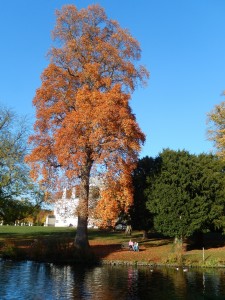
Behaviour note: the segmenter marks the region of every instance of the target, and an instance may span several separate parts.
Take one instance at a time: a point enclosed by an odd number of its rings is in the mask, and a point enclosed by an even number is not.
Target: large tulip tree
[[[49,51],[50,63],[43,72],[41,78],[42,82],[33,100],[33,104],[36,109],[36,121],[34,125],[35,133],[29,138],[33,148],[27,159],[31,167],[33,177],[42,181],[49,190],[55,190],[78,183],[80,192],[79,199],[77,231],[75,241],[76,245],[83,249],[89,247],[87,232],[89,194],[90,179],[94,176],[100,176],[103,188],[101,188],[101,198],[98,208],[103,221],[112,219],[121,208],[126,210],[132,202],[132,193],[131,174],[137,160],[141,145],[144,141],[145,137],[138,125],[128,102],[138,82],[145,84],[149,74],[145,67],[137,64],[141,53],[139,44],[128,31],[121,28],[117,22],[108,19],[103,9],[98,5],[93,5],[85,9],[78,10],[74,5],[66,5],[61,10],[56,12],[57,18],[55,27],[53,31],[54,47]]]

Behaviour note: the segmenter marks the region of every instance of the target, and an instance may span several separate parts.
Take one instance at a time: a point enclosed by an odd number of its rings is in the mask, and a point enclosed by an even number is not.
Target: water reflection
[[[191,269],[187,270],[172,268],[163,268],[137,267],[107,266],[90,268],[86,268],[70,266],[59,266],[52,264],[44,264],[27,261],[21,262],[16,262],[0,260],[0,300],[24,299],[33,300],[83,299],[104,300],[117,300],[124,299],[128,300],[151,299],[210,299],[225,299],[225,270],[221,269],[217,270],[213,269],[205,270]]]

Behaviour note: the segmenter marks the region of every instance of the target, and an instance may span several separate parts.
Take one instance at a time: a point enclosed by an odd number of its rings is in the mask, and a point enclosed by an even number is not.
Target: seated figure
[[[133,248],[134,243],[133,242],[131,239],[128,244],[129,244],[129,250],[132,250]]]
[[[134,242],[133,247],[134,252],[135,251],[139,251],[139,246],[137,242]]]

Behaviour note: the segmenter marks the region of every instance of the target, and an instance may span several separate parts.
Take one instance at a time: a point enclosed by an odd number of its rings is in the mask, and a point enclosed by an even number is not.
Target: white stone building
[[[74,187],[70,190],[64,189],[59,199],[55,201],[54,206],[54,214],[46,218],[46,226],[65,227],[73,226],[76,227],[77,225],[78,220],[77,213],[77,209],[79,201],[79,199],[76,192],[76,187]],[[88,227],[91,228],[95,227],[94,224],[94,220],[90,219],[88,221]]]
[[[77,216],[76,212],[79,200],[76,196],[76,191],[75,187],[70,190],[65,189],[63,190],[62,197],[55,202],[54,207],[55,225],[56,227],[60,227],[77,226]]]

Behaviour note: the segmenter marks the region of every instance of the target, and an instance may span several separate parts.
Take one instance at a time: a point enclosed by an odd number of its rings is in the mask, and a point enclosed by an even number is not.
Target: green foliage
[[[13,224],[17,221],[21,221],[28,217],[32,215],[36,209],[34,205],[27,200],[21,200],[5,199],[1,199],[1,203],[2,219],[4,222],[4,224]]]
[[[168,236],[180,238],[187,237],[198,231],[202,232],[207,229],[212,229],[212,227],[221,227],[224,210],[225,193],[224,188],[224,164],[217,157],[210,154],[192,155],[185,151],[174,151],[167,149],[160,154],[158,159],[159,163],[155,171],[150,174],[148,180],[148,187],[145,192],[148,198],[147,205],[150,212],[154,214],[154,223],[155,229]]]
[[[130,213],[133,228],[139,230],[143,230],[148,231],[153,225],[153,219],[152,215],[146,207],[147,198],[144,192],[147,187],[147,178],[150,174],[154,173],[157,167],[158,161],[147,156],[139,160],[136,168],[133,173],[134,198],[134,201],[129,213]]]
[[[24,162],[24,158],[27,152],[28,125],[26,118],[20,118],[11,110],[0,106],[0,221],[2,220],[6,223],[14,223],[15,221],[24,219],[28,214],[38,210],[43,199],[43,193],[38,186],[31,181],[29,174],[29,168]],[[35,204],[35,208],[30,202],[28,199],[32,199]]]
[[[26,123],[26,119],[18,118],[15,113],[8,109],[0,107],[0,172],[0,194],[1,198],[16,197],[22,193],[25,193],[25,191],[29,182],[29,171],[28,167],[24,163],[24,157],[27,151],[26,146],[27,139],[28,135]]]
[[[215,105],[214,109],[208,114],[208,121],[209,125],[208,132],[208,136],[209,140],[213,141],[215,148],[216,146],[217,151],[217,155],[221,157],[224,161],[225,155],[225,103],[224,101],[219,104],[220,105]],[[223,95],[225,95],[225,92],[223,92]]]

